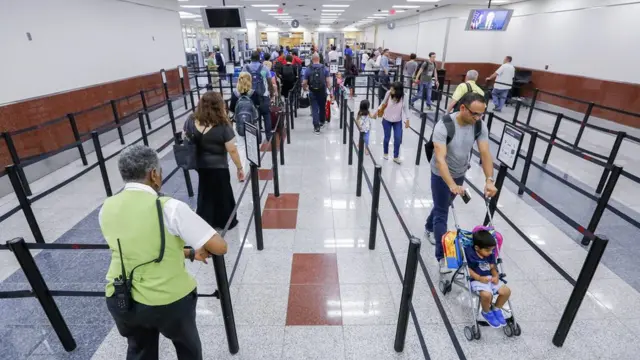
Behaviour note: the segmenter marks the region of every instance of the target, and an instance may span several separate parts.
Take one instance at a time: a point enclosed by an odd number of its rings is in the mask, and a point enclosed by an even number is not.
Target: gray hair
[[[466,76],[467,80],[471,80],[475,81],[477,80],[479,75],[478,71],[474,70],[469,70],[468,72],[467,70]]]
[[[158,155],[155,150],[143,145],[138,144],[127,147],[121,152],[118,163],[118,167],[123,181],[128,182],[143,182],[145,179],[148,173],[155,169],[159,169],[159,160]]]
[[[313,53],[312,58],[313,61],[317,61],[315,60],[319,61],[320,57],[318,53]]]

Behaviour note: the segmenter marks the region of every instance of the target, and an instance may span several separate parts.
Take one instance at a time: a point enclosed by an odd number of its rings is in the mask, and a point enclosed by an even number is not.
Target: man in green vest
[[[120,334],[128,339],[127,360],[158,360],[159,333],[173,342],[179,360],[202,360],[201,344],[196,325],[197,281],[185,270],[185,258],[205,262],[211,254],[222,255],[227,252],[227,245],[220,235],[184,203],[158,194],[162,183],[162,173],[157,153],[147,146],[134,145],[123,150],[119,158],[118,167],[125,184],[123,191],[107,199],[100,212],[99,219],[102,232],[112,252],[111,263],[107,274],[106,297],[107,306],[114,319]]]

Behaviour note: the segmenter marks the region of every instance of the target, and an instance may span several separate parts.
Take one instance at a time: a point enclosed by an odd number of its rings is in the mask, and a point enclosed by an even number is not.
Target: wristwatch
[[[192,262],[194,262],[195,258],[195,250],[192,248],[190,248],[189,251],[189,260]]]
[[[487,176],[486,181],[492,181],[490,182],[495,183],[495,181],[493,177],[488,177]]]

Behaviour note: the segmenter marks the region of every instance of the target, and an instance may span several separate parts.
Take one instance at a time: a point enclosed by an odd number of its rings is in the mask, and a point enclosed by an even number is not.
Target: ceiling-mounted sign
[[[387,27],[390,31],[391,30],[395,29],[396,25],[395,26],[395,22],[389,22],[388,24],[387,22]]]
[[[292,20],[291,23],[291,27],[294,28],[298,28],[299,26],[299,21],[297,20]]]

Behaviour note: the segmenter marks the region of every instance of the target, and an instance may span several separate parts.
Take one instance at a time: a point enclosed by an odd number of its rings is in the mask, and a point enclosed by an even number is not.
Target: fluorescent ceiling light
[[[380,17],[369,16],[371,17],[367,17],[367,19],[377,19]]]
[[[342,14],[322,14],[321,17],[338,17]]]
[[[284,13],[276,14],[270,13],[269,15],[276,17],[282,16],[286,16],[290,15],[288,13]]]
[[[245,21],[253,21],[253,19],[245,19]]]
[[[372,15],[372,17],[377,18],[384,18],[390,16],[387,14],[381,14],[377,15],[379,14],[376,14]]]
[[[177,0],[180,2],[186,2],[190,0],[188,0]]]
[[[322,5],[323,7],[332,8],[346,8],[350,6],[351,5]]]
[[[181,8],[205,8],[208,6],[206,5],[180,5]]]
[[[253,4],[252,7],[260,8],[277,7],[279,6],[276,4]]]
[[[389,11],[387,10],[382,10],[377,12],[381,13],[389,13]]]
[[[431,3],[438,2],[441,0],[405,0],[408,2],[418,2]]]
[[[317,28],[317,31],[332,31],[332,29],[327,27],[321,27]]]
[[[263,11],[261,12],[274,13],[278,11],[274,9],[270,9],[266,10],[264,9],[260,11]]]
[[[346,10],[340,9],[322,9],[322,12],[343,12]]]
[[[418,8],[421,6],[417,5],[393,5],[392,8],[397,9],[413,9]]]

